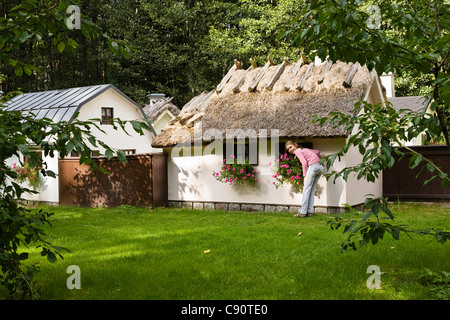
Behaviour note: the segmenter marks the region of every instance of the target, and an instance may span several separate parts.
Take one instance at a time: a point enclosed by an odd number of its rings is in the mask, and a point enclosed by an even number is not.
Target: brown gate
[[[390,169],[383,170],[383,192],[384,196],[392,200],[412,200],[429,201],[450,200],[450,186],[442,189],[439,177],[424,185],[422,184],[432,176],[425,167],[417,178],[415,178],[425,164],[424,160],[416,169],[409,169],[409,163],[411,156],[407,155],[399,161],[399,156],[393,154],[396,160],[394,166]],[[438,166],[446,173],[450,173],[450,153],[446,146],[416,146],[411,148],[418,152]],[[407,150],[401,148],[400,151],[407,152]]]
[[[87,165],[80,165],[78,158],[59,159],[59,196],[61,205],[71,205],[89,207],[113,207],[125,204],[136,206],[150,207],[167,206],[167,154],[161,153],[128,155],[126,164],[115,158],[109,159],[101,157],[96,159],[101,167],[110,173],[92,172]]]

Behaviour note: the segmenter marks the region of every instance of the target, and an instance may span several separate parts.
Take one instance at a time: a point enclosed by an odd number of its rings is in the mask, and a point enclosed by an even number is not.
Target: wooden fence
[[[432,176],[425,167],[422,171],[419,176],[416,178],[420,170],[426,164],[424,162],[413,170],[409,168],[410,155],[406,155],[403,159],[399,161],[399,156],[395,155],[396,162],[392,168],[383,171],[383,195],[391,200],[407,200],[430,201],[450,201],[450,186],[446,188],[441,187],[441,180],[437,178],[425,185],[422,184]],[[416,146],[411,148],[418,152],[428,159],[430,159],[446,173],[450,174],[450,153],[446,146]],[[406,152],[405,148],[400,150]]]
[[[149,154],[131,155],[127,156],[128,163],[124,163],[115,158],[109,159],[101,157],[95,160],[99,162],[99,165],[111,174],[89,171],[89,167],[85,165],[80,165],[78,158],[59,159],[59,192],[61,205],[69,205],[93,207],[101,206],[106,207],[114,207],[126,204],[136,206],[152,207],[167,206],[168,199],[167,188],[167,154],[161,153]]]

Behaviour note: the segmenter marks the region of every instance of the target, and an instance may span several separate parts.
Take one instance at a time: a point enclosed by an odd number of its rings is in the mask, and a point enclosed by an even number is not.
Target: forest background
[[[280,37],[280,30],[286,29],[297,16],[301,15],[301,10],[307,3],[302,0],[140,0],[74,0],[83,17],[81,23],[93,23],[101,27],[102,31],[115,39],[122,40],[132,49],[127,51],[127,46],[111,47],[111,42],[104,38],[85,37],[82,29],[61,30],[61,26],[55,26],[54,34],[47,35],[43,41],[25,41],[12,55],[44,72],[24,69],[25,73],[18,71],[10,64],[0,62],[0,68],[3,76],[1,90],[5,92],[15,91],[30,92],[109,83],[114,85],[141,105],[148,104],[147,93],[163,93],[174,98],[173,102],[180,108],[199,92],[212,90],[220,81],[236,59],[248,68],[250,57],[259,65],[265,65],[269,56],[278,64],[286,57],[292,62],[299,60],[301,48],[292,45],[287,38]],[[432,78],[425,76],[415,77],[406,73],[395,75],[396,96],[421,95],[431,92]],[[0,2],[0,15],[3,16],[22,1],[10,0]],[[121,50],[121,54],[115,54],[114,49]]]

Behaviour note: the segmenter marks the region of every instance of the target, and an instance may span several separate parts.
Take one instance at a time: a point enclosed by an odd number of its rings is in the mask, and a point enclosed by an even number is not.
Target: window
[[[258,142],[256,139],[254,140],[245,139],[245,143],[241,140],[235,141],[231,144],[223,143],[223,159],[226,159],[227,162],[232,162],[231,155],[232,155],[238,158],[238,160],[244,159],[249,161],[249,163],[254,165],[258,165],[259,160],[258,149]]]
[[[136,154],[136,150],[134,149],[126,149],[122,150],[125,154],[126,155],[131,155]]]
[[[114,115],[113,108],[102,108],[101,120],[101,124],[110,124],[113,122],[111,121],[114,117]]]
[[[36,168],[37,170],[41,170],[42,169],[43,159],[42,155],[43,155],[42,151],[30,151],[31,157],[28,157],[24,156],[24,163],[30,163],[31,158],[33,158],[32,162],[35,162],[36,164]]]
[[[100,152],[98,150],[94,150],[90,152],[90,156],[93,157],[97,157],[101,156]],[[80,154],[79,153],[75,151],[71,151],[70,156],[70,157],[79,158],[80,156]]]
[[[100,157],[101,155],[99,151],[97,150],[92,150],[90,154],[92,158],[93,157]]]

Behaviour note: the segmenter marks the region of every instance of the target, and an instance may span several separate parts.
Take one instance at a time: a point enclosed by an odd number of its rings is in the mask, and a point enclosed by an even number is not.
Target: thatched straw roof
[[[156,121],[161,114],[165,111],[168,110],[175,116],[176,116],[180,113],[180,109],[174,104],[172,103],[173,97],[167,97],[153,104],[146,105],[143,109],[144,112],[146,117],[154,121]]]
[[[318,123],[312,124],[313,115],[326,115],[335,110],[352,114],[356,100],[363,99],[370,88],[374,77],[365,66],[337,61],[316,65],[314,63],[306,64],[303,58],[294,64],[289,64],[286,60],[280,65],[271,65],[271,60],[263,67],[252,66],[245,70],[236,62],[214,91],[203,93],[195,97],[184,106],[181,111],[155,139],[152,146],[157,147],[172,147],[183,142],[194,143],[194,124],[196,134],[201,133],[202,142],[206,142],[225,137],[226,129],[241,129],[245,131],[249,129],[255,130],[260,138],[262,134],[270,138],[271,129],[278,129],[280,138],[323,137],[344,137],[349,134],[342,128],[321,127]]]

